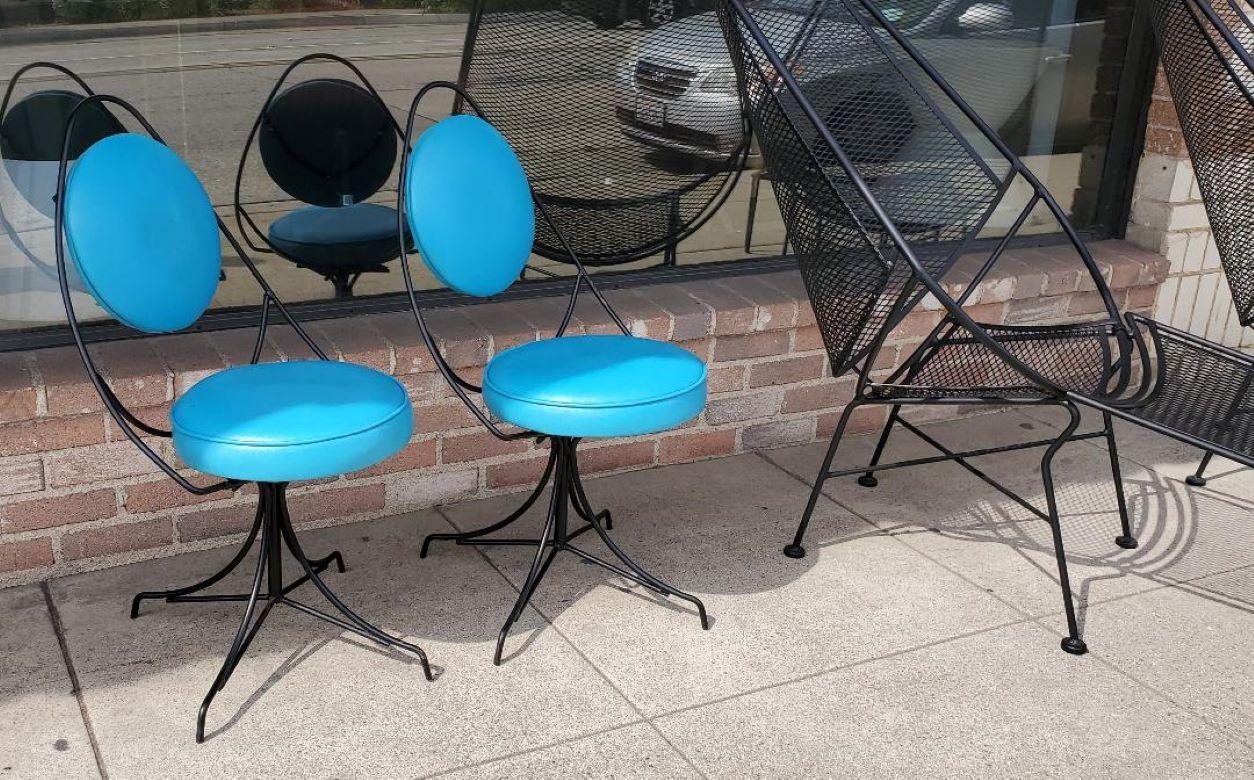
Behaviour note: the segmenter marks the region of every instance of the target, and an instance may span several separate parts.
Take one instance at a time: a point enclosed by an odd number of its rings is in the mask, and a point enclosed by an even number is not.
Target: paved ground
[[[450,773],[466,777],[918,775],[1248,777],[1254,772],[1254,544],[1254,473],[1220,463],[1207,490],[1183,486],[1195,454],[1156,437],[1124,431],[1126,484],[1142,548],[1119,550],[1106,453],[1092,442],[1069,445],[1060,456],[1067,541],[1090,654],[1076,659],[1057,649],[1064,621],[1045,527],[955,466],[943,465],[884,474],[876,491],[833,481],[818,510],[804,561],[778,554],[795,521],[822,448],[806,446],[590,481],[593,502],[615,508],[617,539],[657,572],[704,597],[716,623],[703,633],[691,611],[654,600],[586,566],[560,560],[511,638],[503,667],[490,664],[492,640],[523,576],[523,556],[444,546],[420,562],[415,549],[427,532],[469,527],[498,517],[519,498],[507,496],[358,525],[305,532],[307,549],[342,549],[351,567],[332,584],[366,615],[422,644],[444,672],[435,683],[424,683],[415,666],[290,614],[275,613],[211,712],[207,744],[192,741],[194,713],[235,627],[236,609],[156,604],[133,622],[125,614],[132,591],[191,581],[225,559],[226,550],[190,555],[0,592],[0,777],[421,776]],[[1052,421],[1009,412],[933,427],[947,441],[993,442],[1042,434]],[[1038,497],[1035,453],[1015,453],[989,464],[990,471]],[[870,442],[855,438],[846,454],[852,463],[865,458]],[[896,452],[922,452],[903,434]]]

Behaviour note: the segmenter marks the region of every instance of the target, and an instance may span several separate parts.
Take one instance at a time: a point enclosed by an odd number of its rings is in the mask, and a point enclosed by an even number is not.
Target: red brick
[[[135,514],[157,511],[183,506],[187,506],[226,499],[232,497],[232,492],[224,490],[202,495],[190,493],[170,478],[164,478],[154,481],[124,486],[123,504],[127,512]],[[214,478],[198,475],[188,478],[192,483],[201,487],[220,481]]]
[[[730,429],[714,431],[697,431],[664,437],[659,440],[658,451],[658,463],[664,464],[688,462],[706,458],[729,455],[736,451],[736,430]]]
[[[160,519],[70,533],[62,538],[62,556],[67,560],[76,560],[156,548],[173,543],[173,528],[169,519]]]
[[[583,473],[591,473],[629,468],[636,466],[651,465],[654,461],[654,445],[652,441],[637,441],[585,449],[579,452],[579,464]]]
[[[382,335],[368,326],[364,317],[325,320],[317,323],[316,336],[321,336],[319,340],[329,344],[339,356],[341,360],[370,367],[385,373],[392,371],[392,358],[391,347]]]
[[[178,334],[149,340],[157,354],[174,377],[174,391],[176,396],[180,395],[200,381],[225,367],[225,362],[219,354],[206,334]]]
[[[459,398],[452,401],[436,404],[416,406],[414,412],[415,416],[414,429],[417,434],[444,432],[461,428],[477,427],[482,425]]]
[[[485,431],[465,435],[444,437],[442,443],[442,463],[457,463],[525,452],[531,448],[531,442],[526,439],[504,441]]]
[[[377,511],[384,508],[386,501],[386,486],[382,483],[375,483],[318,491],[290,496],[288,501],[290,514],[294,523],[301,524],[342,518],[361,513]]]
[[[106,378],[110,387],[122,405],[128,408],[158,406],[172,399],[171,382],[164,363],[145,340],[129,340],[96,345],[91,348],[96,365]]]
[[[787,389],[781,411],[786,414],[838,407],[852,399],[854,383],[848,380],[843,381],[800,386]]]
[[[714,345],[713,356],[714,361],[726,361],[748,359],[782,354],[788,351],[789,343],[789,335],[787,331],[766,331],[741,336],[719,337]]]
[[[816,350],[825,349],[820,330],[815,324],[810,326],[799,327],[794,331],[792,351],[797,352],[804,352]]]
[[[371,328],[390,344],[394,354],[393,372],[399,376],[416,373],[433,372],[436,368],[436,364],[429,351],[422,341],[419,327],[412,313],[408,311],[403,311],[373,315],[369,318]]]
[[[10,504],[0,507],[0,518],[4,532],[23,532],[108,518],[117,515],[117,503],[115,494],[112,488],[32,500]]]
[[[254,349],[258,331],[252,328],[218,331],[208,335],[211,345],[223,358],[227,364],[233,366],[246,365],[250,362]],[[272,341],[268,341],[262,345],[262,350],[259,358],[260,362],[274,362],[280,359]]]
[[[676,345],[692,353],[703,361],[708,363],[710,360],[710,350],[713,340],[709,338],[704,338],[681,342],[677,342]]]
[[[0,355],[0,423],[16,422],[33,418],[37,413],[37,394],[32,377],[23,358],[19,355]]]
[[[251,528],[256,516],[256,505],[247,503],[200,510],[179,516],[175,520],[179,533],[180,540],[184,542],[201,540],[242,533]]]
[[[753,364],[750,369],[749,387],[754,388],[772,385],[789,384],[820,378],[823,374],[826,356],[815,354]]]
[[[692,297],[710,307],[714,313],[714,320],[710,330],[714,334],[719,336],[749,333],[753,331],[756,319],[756,308],[753,303],[736,294],[726,287],[710,281],[690,283],[685,289]]]
[[[682,286],[666,284],[650,287],[646,293],[649,300],[658,305],[668,313],[673,321],[672,330],[668,340],[679,342],[693,340],[711,335],[715,312],[709,307],[686,293]]]
[[[529,323],[507,303],[487,303],[468,307],[465,311],[468,318],[490,336],[492,353],[497,354],[515,346],[536,340],[537,329]]]
[[[65,416],[103,410],[103,405],[96,391],[88,379],[85,368],[77,352],[68,349],[58,348],[33,352],[34,364],[45,387],[47,414],[54,416]]]
[[[543,472],[548,456],[489,465],[485,468],[487,488],[499,488],[533,484],[537,483]]]
[[[617,290],[612,293],[611,303],[634,335],[660,340],[669,340],[671,336],[672,322],[670,314],[653,301],[646,290],[644,293],[630,290],[622,291]]]
[[[846,435],[855,435],[876,432],[880,431],[887,419],[888,408],[884,406],[861,406],[852,414],[846,428]],[[833,435],[840,416],[844,410],[822,414],[817,418],[817,436],[821,438],[829,438]]]
[[[103,443],[105,439],[105,428],[102,414],[96,413],[69,417],[47,418],[4,426],[0,426],[0,456],[8,456],[67,449]]]
[[[51,540],[46,538],[18,541],[0,542],[0,574],[25,571],[53,565],[54,560]]]
[[[47,457],[46,462],[47,479],[52,487],[67,487],[158,472],[158,467],[128,441],[97,445],[70,450]]]
[[[487,361],[491,347],[490,335],[463,314],[455,310],[441,309],[425,313],[425,319],[445,359],[453,369],[484,365]]]
[[[41,460],[0,459],[0,495],[13,495],[38,491],[44,489],[44,479],[43,464]]]
[[[707,391],[712,394],[736,391],[744,389],[748,366],[742,365],[734,365],[730,366],[720,366],[710,367],[707,376]]]
[[[777,420],[747,427],[741,435],[745,449],[768,449],[813,440],[816,426],[815,418],[805,417],[789,420]]]
[[[436,463],[436,439],[427,439],[408,444],[401,452],[374,466],[358,473],[353,476],[374,476],[404,471],[411,471],[431,466]]]

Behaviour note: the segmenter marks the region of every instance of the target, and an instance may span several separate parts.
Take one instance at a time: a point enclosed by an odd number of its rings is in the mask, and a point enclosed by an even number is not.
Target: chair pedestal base
[[[204,580],[186,587],[164,591],[140,592],[132,601],[131,618],[138,618],[140,604],[145,600],[162,599],[171,603],[247,602],[243,618],[218,674],[200,706],[196,727],[196,742],[204,742],[206,714],[216,695],[223,689],[272,609],[277,605],[287,606],[369,640],[383,647],[406,651],[417,658],[427,680],[435,679],[424,650],[382,631],[359,616],[343,603],[323,581],[320,574],[334,563],[341,573],[345,570],[342,555],[336,551],[321,559],[309,560],[301,549],[287,511],[285,484],[259,484],[260,498],[255,521],[241,548],[223,569]],[[260,542],[256,568],[249,593],[199,595],[223,579],[239,566],[259,538]],[[296,600],[289,595],[305,583],[312,583],[339,615],[333,615]],[[304,573],[285,584],[282,568],[284,552],[297,562]]]
[[[578,439],[552,437],[549,461],[538,485],[519,508],[501,521],[477,530],[461,534],[431,534],[424,540],[419,557],[426,557],[432,540],[449,540],[465,545],[536,547],[536,553],[517,600],[499,633],[492,662],[501,665],[504,645],[510,629],[520,616],[558,553],[566,552],[659,594],[688,602],[696,608],[703,629],[709,629],[710,623],[704,604],[697,597],[677,589],[640,567],[613,540],[607,532],[612,526],[609,510],[594,513],[581,483],[576,452]],[[539,539],[487,538],[489,534],[504,528],[522,517],[552,482],[549,508],[543,531]],[[595,556],[572,543],[575,538],[589,531],[594,531],[619,563],[614,563]],[[569,530],[568,513],[571,508],[584,525],[573,530]]]

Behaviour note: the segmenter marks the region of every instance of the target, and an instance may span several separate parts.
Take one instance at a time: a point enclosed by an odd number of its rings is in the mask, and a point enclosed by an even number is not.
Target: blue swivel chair
[[[394,209],[386,205],[368,202],[393,175],[402,130],[385,103],[361,71],[349,61],[331,54],[315,53],[298,59],[285,69],[269,94],[247,138],[237,171],[234,193],[235,218],[240,232],[254,252],[273,253],[332,282],[335,298],[349,298],[362,273],[383,273],[399,253]],[[267,176],[289,196],[304,204],[277,219],[263,232],[247,210],[241,195],[247,159],[255,139]],[[340,65],[357,79],[313,78],[284,87],[291,73],[304,64],[321,60]]]
[[[243,617],[222,666],[201,705],[196,724],[196,742],[203,741],[207,710],[275,605],[290,607],[386,647],[405,650],[417,657],[428,680],[433,675],[422,649],[382,632],[348,608],[319,576],[333,562],[342,573],[344,565],[339,551],[315,560],[305,555],[287,511],[286,488],[290,482],[325,478],[368,467],[395,454],[410,440],[413,411],[404,388],[391,376],[357,365],[331,361],[296,322],[219,219],[197,177],[134,108],[116,97],[100,95],[82,100],[69,116],[69,129],[91,104],[113,104],[130,113],[149,134],[113,134],[86,149],[67,176],[68,142],[62,151],[57,183],[57,262],[68,321],[89,377],[120,430],[168,476],[194,495],[233,490],[255,482],[260,492],[255,519],[242,546],[223,569],[192,586],[136,594],[130,613],[134,619],[143,600],[246,603]],[[170,431],[144,423],[123,407],[95,366],[75,316],[66,273],[71,262],[98,305],[123,324],[143,333],[169,333],[189,327],[205,312],[218,286],[222,233],[262,288],[261,324],[251,364],[225,369],[197,383],[173,404]],[[318,359],[268,364],[258,363],[272,309],[286,319]],[[260,539],[251,588],[245,593],[203,594],[239,565]],[[142,435],[172,439],[174,451],[187,467],[222,480],[204,487],[194,485],[157,453]],[[294,590],[310,582],[339,614],[330,614],[295,598]],[[299,566],[298,577],[286,582],[283,572],[284,552]]]
[[[403,273],[421,335],[450,386],[489,431],[502,440],[526,438],[550,442],[550,455],[540,482],[518,510],[485,528],[462,534],[435,534],[425,538],[420,555],[425,558],[432,540],[443,539],[471,545],[515,545],[536,547],[535,556],[519,595],[498,635],[493,662],[499,666],[508,632],[530,600],[558,552],[568,552],[657,593],[687,601],[695,607],[704,629],[710,626],[702,601],[664,582],[635,563],[608,534],[612,526],[609,510],[595,512],[581,482],[577,451],[580,441],[590,438],[640,436],[675,428],[699,415],[705,405],[707,368],[701,360],[676,345],[633,336],[590,279],[579,258],[567,249],[576,273],[567,309],[555,337],[514,347],[494,356],[485,369],[481,387],[456,375],[442,355],[422,316],[406,255],[401,255]],[[432,82],[419,91],[409,110],[404,147],[412,151],[403,165],[397,205],[428,270],[449,288],[478,298],[500,294],[518,279],[533,249],[537,208],[547,221],[548,211],[534,195],[513,149],[464,90],[449,82]],[[417,109],[424,96],[437,87],[456,91],[476,112],[443,119],[412,142]],[[566,335],[580,291],[585,285],[622,331],[620,335]],[[522,517],[551,482],[552,488],[544,529],[537,540],[493,535]],[[607,561],[574,544],[576,536],[593,530],[619,563]],[[509,433],[498,426],[493,417],[518,429]],[[472,401],[479,394],[490,415]],[[554,235],[562,236],[556,225],[548,221]],[[571,508],[579,526],[571,529]]]

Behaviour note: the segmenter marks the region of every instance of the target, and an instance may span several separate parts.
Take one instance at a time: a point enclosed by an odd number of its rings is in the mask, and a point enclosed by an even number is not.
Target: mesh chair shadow
[[[1254,323],[1254,106],[1254,19],[1248,6],[1236,0],[1153,0],[1150,6],[1162,62],[1225,275],[1234,301],[1237,320],[1243,328]],[[1254,412],[1254,399],[1249,398],[1250,381],[1244,379],[1228,399],[1228,414],[1215,423],[1218,429],[1231,429]],[[1195,486],[1206,485],[1204,474],[1215,452],[1209,449],[1188,483]]]
[[[586,266],[616,266],[663,252],[665,264],[676,263],[676,245],[697,230],[730,195],[748,152],[748,135],[718,23],[712,11],[651,29],[635,24],[606,30],[593,23],[602,0],[475,0],[458,81],[480,104],[520,157],[537,198],[549,212],[552,223],[537,216],[536,253],[555,262],[569,263],[565,240]],[[472,111],[459,96],[454,102],[454,112]]]
[[[576,252],[566,255],[577,271],[566,311],[554,337],[517,346],[497,354],[486,367],[481,387],[458,376],[446,362],[422,316],[406,255],[402,254],[402,269],[422,338],[450,386],[490,433],[502,440],[529,438],[550,443],[550,454],[540,482],[516,511],[487,527],[461,534],[433,534],[424,540],[420,555],[426,558],[431,542],[440,539],[471,545],[513,545],[537,548],[534,561],[497,639],[493,663],[500,665],[505,640],[558,553],[565,551],[659,594],[690,602],[696,609],[703,628],[710,626],[701,600],[679,590],[639,566],[608,534],[613,526],[609,510],[595,512],[581,481],[577,450],[582,439],[644,435],[677,427],[699,415],[706,401],[706,366],[700,359],[677,345],[633,336],[590,279]],[[423,132],[403,166],[398,209],[407,221],[426,268],[449,288],[478,298],[499,294],[519,278],[536,238],[536,208],[547,219],[547,206],[532,193],[525,171],[505,138],[480,115],[459,115],[441,121]],[[584,284],[620,329],[621,335],[565,335]],[[538,540],[493,535],[521,518],[551,483],[552,489],[544,528]],[[476,112],[480,107],[455,84],[437,81],[422,88],[413,102],[406,128],[406,148],[410,148],[418,105],[432,89],[455,89]],[[574,544],[576,537],[593,530],[618,562],[607,561]],[[520,429],[504,432],[491,417]],[[548,230],[561,242],[562,232],[551,222]],[[570,529],[570,509],[582,524]],[[487,413],[471,399],[480,394]]]
[[[132,106],[113,96],[97,95],[80,102],[70,113],[66,136],[73,139],[75,122],[93,105],[109,104],[129,112],[148,134],[114,134],[87,148],[67,176],[69,143],[64,144],[59,161],[56,216],[57,260],[63,298],[73,337],[90,379],[120,431],[166,475],[195,496],[234,491],[248,483],[257,483],[259,499],[254,521],[241,547],[219,572],[185,587],[136,594],[130,610],[135,619],[144,600],[162,599],[168,602],[238,602],[245,605],[242,620],[220,669],[200,707],[196,727],[196,742],[203,742],[206,712],[275,606],[288,606],[385,647],[403,650],[416,656],[428,680],[433,675],[423,650],[383,632],[348,608],[322,580],[321,573],[334,564],[343,573],[345,565],[339,551],[317,559],[306,557],[288,512],[286,494],[289,482],[324,478],[371,466],[399,451],[408,442],[414,421],[406,390],[392,377],[361,366],[331,361],[293,318],[218,217],[196,175],[162,141],[150,124]],[[96,302],[122,324],[145,334],[181,331],[201,317],[216,291],[221,260],[220,234],[240,256],[262,291],[261,322],[250,365],[227,368],[200,381],[174,402],[169,431],[144,423],[122,405],[96,366],[76,319],[66,275],[71,262]],[[318,359],[268,364],[259,363],[270,315],[277,310]],[[203,594],[235,570],[255,545],[259,551],[250,589],[245,593]],[[212,484],[197,486],[166,461],[144,437],[168,438],[181,461],[191,469],[221,480]],[[295,590],[311,583],[334,609],[334,615],[296,599]],[[284,581],[284,557],[298,564],[298,577]]]
[[[1208,389],[1252,373],[1250,359],[1202,346],[1185,335],[1139,317],[1122,318],[1099,268],[1054,198],[1017,155],[870,0],[820,0],[783,11],[774,5],[731,0],[720,12],[738,70],[744,100],[763,151],[835,374],[857,372],[855,395],[841,416],[788,555],[802,557],[804,533],[824,483],[832,477],[857,474],[863,487],[876,486],[875,472],[953,460],[1050,525],[1068,629],[1062,648],[1073,655],[1087,651],[1076,618],[1054,487],[1052,461],[1063,443],[1089,437],[1106,438],[1122,526],[1115,542],[1124,549],[1138,546],[1129,523],[1112,423],[1117,416],[1193,444],[1207,434],[1198,420],[1217,411],[1204,403]],[[975,322],[963,307],[1038,205],[1055,218],[1100,297],[1103,313],[1089,323],[1039,326],[988,325]],[[1052,439],[956,452],[899,415],[903,408],[922,405],[1056,406],[1068,414],[1066,427]],[[891,375],[873,374],[873,360],[889,331],[925,295],[934,296],[944,314],[941,322]],[[1041,464],[1046,507],[1040,508],[969,462],[974,457],[1044,446]],[[867,467],[834,471],[831,465],[852,412],[865,405],[889,406],[888,420]],[[1000,206],[1009,210],[1011,225],[955,299],[940,282]],[[912,432],[940,454],[888,464],[880,463],[887,439],[896,427]],[[1080,404],[1101,411],[1103,428],[1079,434]],[[1031,193],[1020,207],[1006,197],[1016,182]],[[1186,398],[1194,419],[1183,417]],[[1250,463],[1250,450],[1237,457]]]
[[[402,130],[378,93],[355,65],[335,55],[316,53],[298,59],[283,71],[267,98],[250,131],[239,162],[234,191],[234,209],[238,230],[253,251],[276,254],[331,281],[336,298],[351,298],[355,284],[364,273],[383,273],[400,252],[394,233],[397,219],[391,206],[366,201],[392,179]],[[304,205],[277,219],[263,232],[245,207],[241,193],[248,157],[255,139],[266,174],[281,190]],[[336,63],[350,71],[358,82],[337,78],[312,78],[284,87],[292,73],[304,64],[320,61]]]

